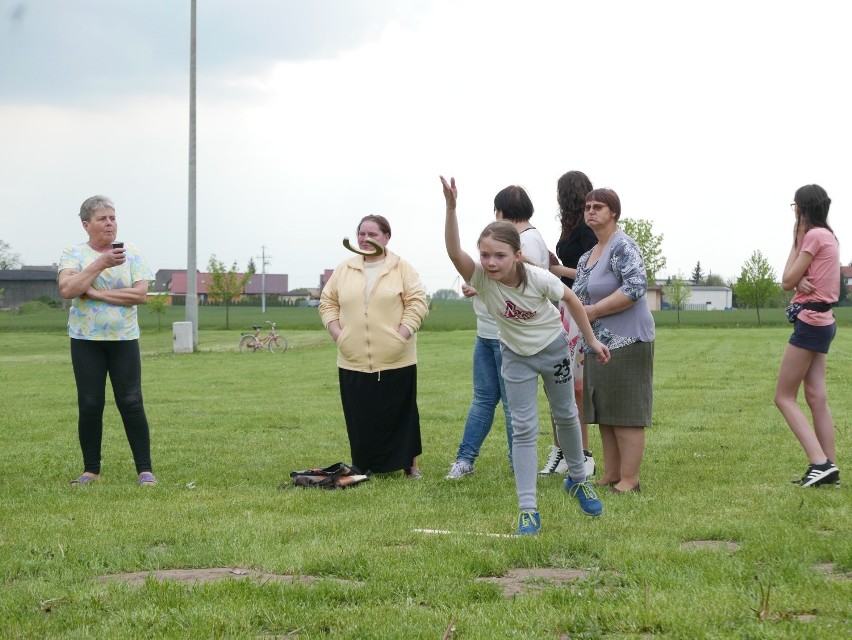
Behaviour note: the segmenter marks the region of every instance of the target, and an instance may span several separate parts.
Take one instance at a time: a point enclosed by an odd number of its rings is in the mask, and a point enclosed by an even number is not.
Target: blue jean
[[[502,359],[499,340],[484,338],[477,335],[473,353],[473,398],[468,414],[461,443],[456,458],[472,464],[478,455],[485,438],[491,430],[498,402],[502,401],[505,420],[509,463],[512,467],[512,421],[501,371]]]

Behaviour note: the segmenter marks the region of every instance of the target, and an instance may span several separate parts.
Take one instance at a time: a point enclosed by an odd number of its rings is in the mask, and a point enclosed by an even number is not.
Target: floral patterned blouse
[[[139,331],[136,306],[121,306],[77,297],[72,300],[68,322],[68,335],[74,339],[110,341],[139,339]],[[126,260],[124,264],[103,270],[93,283],[93,288],[101,290],[128,288],[140,280],[152,280],[154,276],[144,258],[137,247],[131,243],[125,243]],[[99,257],[100,253],[94,250],[86,243],[65,247],[58,268],[58,273],[69,268],[80,272]]]

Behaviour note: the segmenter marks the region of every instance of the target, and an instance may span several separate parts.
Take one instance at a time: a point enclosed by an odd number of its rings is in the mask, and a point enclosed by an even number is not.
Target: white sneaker
[[[584,464],[586,476],[589,477],[594,476],[596,472],[595,462],[591,451],[584,450]]]
[[[558,447],[552,444],[545,466],[539,471],[539,475],[544,476],[556,473],[563,474],[568,472],[567,463],[564,458],[562,450]]]
[[[474,470],[473,465],[463,460],[458,460],[451,464],[451,469],[445,477],[447,479],[458,479],[466,475],[472,474]]]

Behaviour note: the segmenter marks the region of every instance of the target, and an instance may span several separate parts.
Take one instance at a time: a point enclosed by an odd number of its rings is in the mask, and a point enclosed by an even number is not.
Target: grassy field
[[[103,481],[75,491],[67,483],[80,472],[74,387],[62,314],[0,317],[0,445],[4,454],[0,485],[0,638],[240,637],[245,638],[838,638],[852,635],[852,547],[849,487],[802,490],[788,483],[805,471],[804,457],[771,401],[778,363],[790,330],[778,309],[757,329],[754,312],[682,313],[680,328],[657,314],[654,426],[649,433],[640,494],[602,496],[606,511],[600,519],[585,518],[553,477],[538,481],[543,530],[535,540],[500,537],[514,530],[516,499],[499,418],[470,477],[451,482],[443,479],[455,454],[470,396],[470,359],[474,333],[462,327],[470,307],[438,304],[419,340],[419,398],[424,446],[422,482],[383,476],[346,491],[278,489],[292,471],[349,459],[338,395],[334,346],[319,326],[315,309],[232,309],[229,330],[219,309],[202,309],[198,353],[173,355],[171,329],[143,311],[144,388],[159,486],[147,491],[136,486],[131,456],[114,405],[106,407]],[[852,323],[839,315],[842,324],[829,358],[828,391],[837,423],[840,467],[849,470],[852,363]],[[275,319],[292,346],[285,354],[236,352],[239,333],[260,319]],[[158,581],[157,571],[229,569],[230,580]],[[140,585],[116,576],[139,571],[149,575]],[[552,572],[527,579],[511,577],[530,568]],[[740,313],[744,328],[716,328]],[[541,458],[548,447],[549,428],[541,430]]]
[[[268,320],[278,323],[279,330],[321,330],[322,326],[317,309],[305,307],[267,307],[266,315],[257,307],[233,307],[228,310],[227,329],[240,333],[250,332],[253,324],[263,324]],[[657,311],[653,313],[657,327],[692,328],[758,328],[756,310],[733,310],[729,311],[700,311],[680,312],[679,317],[677,311]],[[41,313],[20,313],[0,312],[0,332],[65,332],[68,311],[44,307]],[[424,323],[423,331],[448,331],[475,329],[475,319],[468,301],[440,302],[433,303],[432,311]],[[143,306],[139,311],[140,326],[144,334],[167,332],[171,336],[171,323],[185,321],[185,307],[167,307],[165,315],[159,316]],[[223,307],[211,306],[199,308],[199,330],[226,330],[226,312]],[[789,327],[783,309],[761,309],[760,314],[760,327]],[[852,306],[834,309],[839,325],[852,324]]]

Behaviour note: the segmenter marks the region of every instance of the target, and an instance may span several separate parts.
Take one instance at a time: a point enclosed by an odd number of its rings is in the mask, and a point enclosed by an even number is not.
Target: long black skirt
[[[411,467],[414,459],[422,453],[419,414],[416,398],[417,394],[417,375],[416,364],[403,368],[371,373],[356,372],[339,368],[339,383],[343,410],[349,439],[352,463],[363,472],[370,471],[375,473],[390,472]]]

